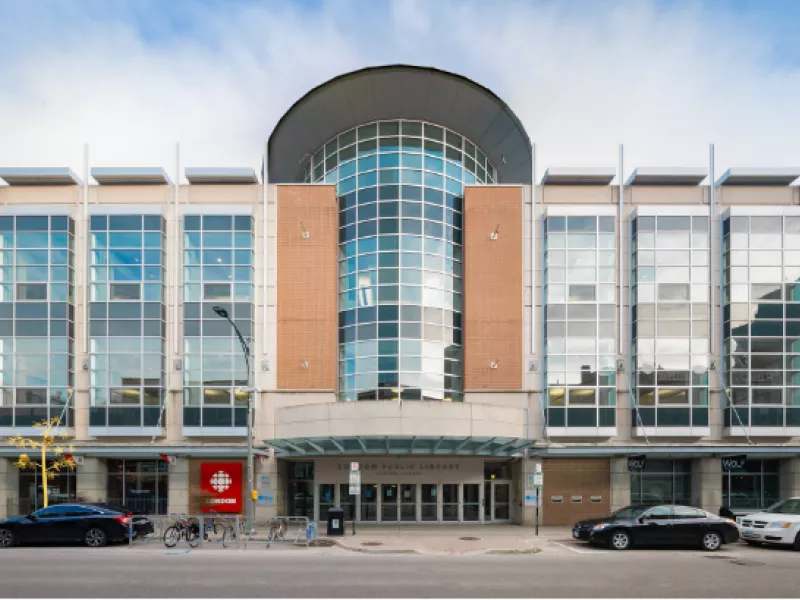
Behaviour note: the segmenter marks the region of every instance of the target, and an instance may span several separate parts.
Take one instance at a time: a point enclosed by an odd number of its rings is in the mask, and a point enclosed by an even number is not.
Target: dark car
[[[634,505],[622,509],[607,517],[582,521],[575,524],[572,537],[594,544],[601,544],[617,550],[624,550],[634,546],[699,546],[706,550],[713,551],[718,549],[724,544],[736,542],[740,537],[735,521],[721,517],[693,507],[674,505]]]
[[[135,538],[153,532],[153,524],[144,517],[135,517],[131,514],[122,510],[88,504],[60,504],[38,510],[28,515],[0,520],[0,548],[16,545],[59,542],[82,542],[89,547],[99,547],[111,542],[119,542],[129,538],[129,529]]]

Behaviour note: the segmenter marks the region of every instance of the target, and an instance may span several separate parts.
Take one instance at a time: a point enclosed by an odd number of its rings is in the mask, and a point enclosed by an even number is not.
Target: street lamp
[[[225,308],[218,306],[214,306],[213,311],[219,316],[227,320],[233,328],[241,344],[247,368],[247,464],[248,496],[246,500],[247,504],[247,525],[248,537],[252,534],[254,527],[254,516],[255,510],[252,495],[254,488],[253,465],[254,467],[253,448],[253,419],[254,415],[252,399],[253,386],[251,384],[250,353],[250,348],[236,325],[230,317],[228,312]]]

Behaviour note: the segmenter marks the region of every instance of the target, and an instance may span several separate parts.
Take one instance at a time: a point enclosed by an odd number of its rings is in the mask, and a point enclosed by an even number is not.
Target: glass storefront
[[[9,514],[28,514],[44,506],[44,495],[42,474],[40,469],[19,470],[19,487],[17,507],[9,506]],[[47,482],[48,492],[48,505],[68,503],[77,501],[76,492],[76,472],[71,470],[66,470],[53,473],[54,477]],[[53,461],[48,461],[49,465]]]
[[[723,473],[723,505],[733,510],[742,509],[756,509],[765,508],[780,500],[780,485],[779,468],[780,460],[747,460],[743,468]]]
[[[119,505],[137,512],[162,515],[168,513],[168,463],[161,461],[141,461],[113,459],[108,461],[108,476],[107,499],[109,503]]]
[[[663,504],[691,505],[691,460],[655,460],[647,459],[644,471],[631,473],[631,504],[646,504],[650,505]]]
[[[314,513],[314,462],[293,462],[288,464],[288,494],[287,503],[289,516],[303,516],[313,519]]]

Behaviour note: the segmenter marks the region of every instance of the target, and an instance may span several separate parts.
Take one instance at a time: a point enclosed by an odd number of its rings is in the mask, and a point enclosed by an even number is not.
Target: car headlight
[[[792,524],[791,522],[774,522],[769,524],[769,528],[789,528],[793,525]]]
[[[605,523],[601,523],[596,525],[593,527],[593,530],[600,530],[609,526],[609,524]]]

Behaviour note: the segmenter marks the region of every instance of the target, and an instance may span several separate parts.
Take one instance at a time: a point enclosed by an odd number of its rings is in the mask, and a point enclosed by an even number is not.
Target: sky
[[[795,34],[800,18],[800,0],[571,0],[50,0],[0,0],[0,166],[68,166],[81,173],[84,142],[89,144],[91,166],[161,166],[174,172],[176,142],[181,144],[181,163],[186,166],[259,166],[264,144],[281,115],[308,90],[339,74],[372,65],[403,63],[437,67],[467,76],[497,93],[517,114],[537,148],[539,175],[547,166],[615,166],[620,143],[625,144],[625,176],[637,166],[707,166],[709,142],[715,144],[717,173],[732,166],[800,166],[800,37]]]

